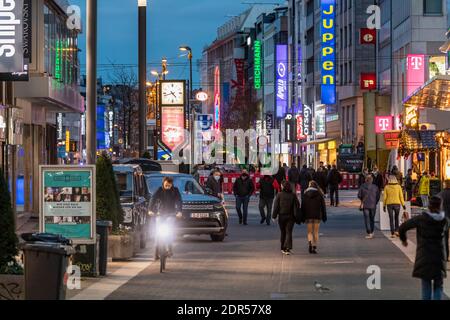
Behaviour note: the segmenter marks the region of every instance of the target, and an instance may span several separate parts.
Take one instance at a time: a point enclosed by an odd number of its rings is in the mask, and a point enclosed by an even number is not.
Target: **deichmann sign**
[[[288,45],[276,45],[276,82],[275,86],[276,92],[276,110],[278,118],[283,118],[287,112],[288,96],[288,69],[287,65],[288,59]]]
[[[336,0],[321,0],[321,103],[329,105],[336,104],[336,74],[335,63],[336,59],[335,48],[336,44],[335,27],[335,15]]]
[[[28,65],[25,60],[29,60],[31,57],[31,0],[0,0],[0,81],[28,81]]]
[[[262,57],[261,48],[261,41],[257,40],[254,43],[254,88],[257,90],[261,89],[262,69],[262,64],[261,55]]]
[[[74,243],[95,243],[95,233],[94,231],[96,218],[95,189],[95,166],[40,166],[40,176],[41,180],[40,193],[40,232],[51,233],[61,235],[74,241]]]

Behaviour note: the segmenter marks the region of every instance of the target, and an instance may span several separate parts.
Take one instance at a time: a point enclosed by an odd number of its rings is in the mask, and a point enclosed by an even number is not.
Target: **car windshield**
[[[180,193],[185,194],[204,194],[202,187],[198,183],[193,177],[180,177],[174,176],[174,186],[179,189]],[[151,175],[146,178],[150,192],[153,194],[162,186],[163,177],[161,176],[152,177]]]
[[[115,172],[116,179],[120,197],[132,197],[133,195],[133,177],[132,173],[127,173]]]

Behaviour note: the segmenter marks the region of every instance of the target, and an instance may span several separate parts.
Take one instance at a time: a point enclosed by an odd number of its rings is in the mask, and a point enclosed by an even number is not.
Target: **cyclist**
[[[165,219],[182,218],[182,200],[181,195],[178,188],[174,187],[173,180],[171,177],[166,177],[163,179],[162,186],[156,192],[152,198],[150,203],[149,214],[154,216],[154,213],[158,213],[161,218]],[[169,256],[172,256],[172,243],[169,246]],[[156,254],[156,258],[158,258],[158,251]]]

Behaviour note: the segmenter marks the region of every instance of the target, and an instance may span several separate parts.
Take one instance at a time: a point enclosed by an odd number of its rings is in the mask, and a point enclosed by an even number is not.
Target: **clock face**
[[[161,85],[161,96],[162,104],[165,105],[184,105],[184,83],[182,82],[163,82]]]

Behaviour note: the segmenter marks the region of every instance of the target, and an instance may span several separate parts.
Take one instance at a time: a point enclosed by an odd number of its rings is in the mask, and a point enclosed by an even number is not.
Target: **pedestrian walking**
[[[338,207],[339,203],[339,186],[342,182],[342,177],[338,170],[337,169],[336,165],[333,165],[332,168],[328,174],[327,180],[328,188],[329,186],[330,198],[330,205]]]
[[[306,223],[307,227],[309,251],[310,254],[317,254],[317,249],[319,238],[319,230],[321,222],[326,222],[327,220],[326,206],[323,194],[320,189],[319,185],[315,181],[311,181],[308,188],[305,192],[301,205],[301,222]]]
[[[250,198],[255,190],[254,185],[247,171],[248,170],[243,169],[240,177],[236,179],[236,180],[233,186],[233,192],[235,196],[236,200],[236,208],[239,218],[239,224],[247,225],[248,209]]]
[[[410,202],[413,196],[414,184],[414,182],[412,174],[413,173],[412,169],[408,169],[405,181],[406,200]]]
[[[206,183],[206,187],[212,195],[219,198],[223,200],[223,187],[222,189],[223,183],[223,178],[220,170],[216,168],[208,178]]]
[[[413,277],[421,279],[422,285],[422,300],[441,300],[443,293],[443,281],[447,274],[447,258],[444,246],[444,233],[448,228],[448,223],[444,213],[441,209],[441,199],[438,197],[432,197],[429,202],[428,209],[421,214],[405,222],[399,229],[400,239],[405,247],[408,247],[407,232],[412,229],[417,229],[416,235],[417,241],[415,262],[413,273]]]
[[[278,223],[280,228],[281,234],[280,240],[281,244],[281,251],[283,254],[290,255],[293,247],[293,238],[292,234],[294,226],[296,222],[296,212],[300,207],[299,201],[296,194],[292,192],[290,183],[288,181],[284,181],[282,185],[282,191],[278,193],[275,199],[274,204],[273,214],[272,216],[274,220],[278,219]]]
[[[309,183],[312,179],[312,177],[309,172],[306,165],[303,165],[302,169],[301,169],[299,177],[299,181],[301,188],[301,197],[303,198],[304,193],[305,191],[308,187]]]
[[[372,175],[374,179],[373,183],[377,186],[380,191],[384,189],[384,180],[383,176],[379,171],[377,166],[374,166],[373,168]]]
[[[326,169],[322,166],[320,166],[313,176],[313,180],[317,182],[317,183],[324,195],[325,196],[327,192],[327,176],[325,170]]]
[[[450,216],[450,180],[446,180],[444,184],[444,190],[439,193],[437,197],[440,197],[442,202],[442,206],[444,210],[447,221],[448,224],[446,230],[445,228],[445,233],[444,242],[447,261],[449,261],[450,254],[449,245],[449,238]]]
[[[269,226],[271,222],[271,218],[273,202],[275,197],[276,191],[280,192],[280,188],[276,179],[266,174],[260,181],[260,190],[259,209],[261,217],[261,224],[267,223]]]
[[[275,178],[280,186],[281,186],[282,182],[286,180],[286,173],[284,167],[281,166],[281,162],[278,171],[275,175]]]
[[[367,176],[369,175],[369,171],[368,168],[364,168],[362,172],[359,174],[358,185],[360,189],[361,187],[366,181]],[[372,180],[373,182],[373,179]]]
[[[395,164],[392,168],[390,175],[392,175],[396,177],[398,182],[401,185],[399,186],[403,186],[403,175],[396,165]]]
[[[430,178],[426,170],[420,178],[418,184],[418,192],[422,202],[422,206],[425,210],[428,206],[428,202],[430,193]]]
[[[292,189],[294,193],[296,193],[297,187],[298,183],[299,185],[300,177],[300,173],[298,169],[294,163],[291,166],[291,167],[288,172],[288,181],[289,181],[291,185],[291,189]]]
[[[366,239],[372,239],[374,234],[375,222],[375,218],[377,205],[380,199],[380,191],[377,186],[373,184],[373,177],[367,174],[365,182],[360,188],[358,193],[358,197],[361,201],[361,205],[360,209],[363,211],[365,223],[367,234]]]
[[[401,187],[398,183],[396,176],[390,176],[388,183],[384,190],[383,204],[385,213],[387,211],[389,215],[390,222],[391,238],[394,238],[400,234],[398,232],[399,228],[399,217],[401,208],[406,209],[405,205],[404,200],[403,192]]]

